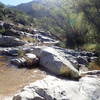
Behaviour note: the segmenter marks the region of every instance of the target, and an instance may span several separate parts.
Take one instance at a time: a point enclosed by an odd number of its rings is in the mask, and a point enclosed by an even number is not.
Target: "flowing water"
[[[21,89],[21,88],[30,83],[43,78],[46,76],[45,72],[41,71],[40,70],[35,68],[36,69],[28,69],[24,68],[20,69],[22,68],[19,69],[14,66],[10,64],[9,63],[9,59],[11,59],[6,57],[0,56],[0,96],[8,96],[12,94],[17,93],[15,92]]]

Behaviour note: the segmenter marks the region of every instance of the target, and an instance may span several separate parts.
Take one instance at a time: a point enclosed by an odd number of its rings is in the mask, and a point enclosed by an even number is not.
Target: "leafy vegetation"
[[[73,48],[80,48],[84,49],[89,50],[100,52],[100,44],[99,46],[100,40],[100,4],[99,0],[58,0],[45,0],[37,1],[39,0],[28,3],[19,5],[15,7],[13,7],[26,13],[32,16],[30,17],[24,13],[21,12],[11,8],[7,8],[3,6],[5,5],[0,4],[1,9],[0,10],[0,16],[2,16],[1,19],[5,20],[9,19],[10,21],[14,21],[15,23],[19,23],[25,25],[29,25],[32,23],[33,23],[33,27],[35,27],[38,29],[42,29],[46,31],[48,31],[52,34],[53,34],[61,41],[60,46],[64,47]]]
[[[98,46],[100,42],[100,21],[100,4],[99,0],[62,0],[45,0],[45,3],[44,0],[42,0],[40,1],[34,2],[34,1],[24,5],[25,4],[18,6],[19,10],[23,11],[32,16],[33,16],[34,22],[35,27],[48,31],[52,34],[56,35],[61,41],[61,46],[63,42],[63,46],[65,45],[66,47],[73,48],[82,48],[87,49],[86,46],[87,45],[89,47],[88,50],[95,50]],[[29,7],[29,11],[26,11],[25,6]],[[19,7],[21,7],[22,5],[22,8]],[[28,6],[29,5],[31,6]],[[91,45],[92,44],[94,45]]]
[[[33,19],[27,15],[23,12],[17,10],[13,8],[9,8],[4,5],[5,4],[0,3],[0,20],[4,21],[3,20],[6,22],[9,22],[7,23],[11,22],[16,23],[17,25],[17,23],[25,25],[29,25],[32,21]]]
[[[88,66],[89,70],[100,70],[100,62],[91,62]]]

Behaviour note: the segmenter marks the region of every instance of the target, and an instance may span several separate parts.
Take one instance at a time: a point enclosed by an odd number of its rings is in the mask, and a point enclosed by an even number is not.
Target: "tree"
[[[83,12],[86,19],[90,25],[94,32],[95,33],[97,34],[94,34],[95,41],[98,43],[100,43],[100,1],[98,0],[81,0],[79,1],[78,2],[78,9],[81,9],[79,10]]]

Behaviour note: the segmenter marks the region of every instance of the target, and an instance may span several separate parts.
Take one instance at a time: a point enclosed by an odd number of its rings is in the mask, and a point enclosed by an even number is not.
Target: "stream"
[[[45,77],[46,75],[47,74],[43,71],[38,70],[40,69],[34,68],[33,69],[19,68],[21,69],[17,68],[9,63],[9,60],[10,58],[2,56],[0,56],[0,97],[5,96],[9,96],[15,94],[15,93],[26,85],[37,80],[39,80]],[[2,99],[0,99],[0,100],[4,100]]]

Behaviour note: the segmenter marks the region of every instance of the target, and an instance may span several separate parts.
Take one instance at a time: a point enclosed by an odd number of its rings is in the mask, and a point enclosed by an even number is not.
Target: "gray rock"
[[[3,27],[6,29],[10,29],[15,25],[12,23],[5,23],[4,21]]]
[[[90,61],[96,61],[98,57],[97,57],[93,56],[95,57],[90,57]]]
[[[47,33],[48,34],[41,32],[38,33],[34,34],[33,38],[35,38],[36,39],[38,43],[44,44],[50,46],[50,45],[54,45],[60,42],[52,38],[52,36]]]
[[[23,58],[19,58],[17,59],[13,59],[11,60],[11,64],[13,64],[19,67],[21,67],[25,66],[25,64],[26,60]]]
[[[10,36],[0,36],[0,46],[5,47],[12,47],[21,46],[25,44],[26,43],[21,40],[17,38]]]
[[[37,66],[39,62],[39,60],[36,56],[36,55],[29,53],[28,52],[25,56],[20,58],[14,59],[11,60],[11,64],[13,64],[19,67],[24,67],[31,68]]]
[[[80,55],[82,56],[86,56],[91,57],[95,55],[95,53],[87,51],[80,51]]]
[[[88,61],[86,56],[79,56],[76,58],[79,64],[84,64],[85,66],[88,62]]]
[[[100,75],[100,70],[93,70],[91,71],[85,71],[80,73],[80,76],[91,75]]]
[[[1,52],[2,55],[11,56],[18,56],[18,54],[19,50],[17,49],[6,49]]]
[[[98,58],[93,54],[95,53],[84,51],[77,51],[69,49],[60,48],[60,47],[53,46],[53,48],[55,48],[62,56],[63,54],[63,57],[67,58],[73,65],[74,63],[74,67],[76,64],[76,68],[79,69],[78,65],[80,65],[87,66],[85,65],[92,61],[96,60]]]
[[[33,49],[30,47],[26,47],[22,49],[24,50],[23,51],[26,53],[32,53]]]
[[[87,51],[86,56],[90,57],[94,56],[94,53],[92,52],[88,52]]]
[[[51,72],[55,73],[57,75],[63,74],[66,75],[64,74],[69,75],[75,77],[76,74],[75,73],[77,73],[77,69],[78,71],[80,67],[84,67],[85,66],[90,62],[89,60],[91,57],[84,55],[87,53],[85,52],[83,57],[82,55],[81,57],[80,52],[77,51],[77,52],[73,50],[67,49],[62,48],[54,46],[50,47],[44,46],[37,46],[36,48],[35,46],[33,51],[40,59],[40,64],[50,71]],[[75,56],[72,55],[74,54]],[[74,72],[74,75],[73,74]]]
[[[0,29],[2,29],[4,24],[4,22],[2,21],[0,21]]]
[[[10,36],[19,37],[24,36],[29,37],[27,36],[31,37],[34,36],[32,34],[18,30],[12,29],[10,29],[3,34],[3,35]]]
[[[100,78],[96,77],[98,76],[93,76],[91,77],[87,76],[82,78],[78,81],[73,81],[61,79],[51,76],[47,76],[45,79],[37,81],[28,85],[29,86],[25,86],[22,90],[23,91],[21,91],[14,96],[13,100],[100,100]]]
[[[11,29],[7,31],[2,35],[10,36],[19,37],[21,36],[20,32],[14,29]]]
[[[100,77],[96,76],[98,75],[94,75],[92,76],[84,77],[81,79],[80,80],[80,89],[79,87],[80,91],[79,91],[81,95],[81,96],[83,99],[84,100],[100,100]],[[99,73],[99,75],[100,75],[100,74]]]
[[[61,75],[70,76],[75,78],[79,77],[78,71],[72,63],[66,58],[61,54],[58,52],[57,51],[57,50],[51,47],[43,46],[39,46],[41,47],[35,47],[33,51],[33,53],[37,55],[40,59],[40,63],[43,67],[47,69],[51,72],[57,75]]]

